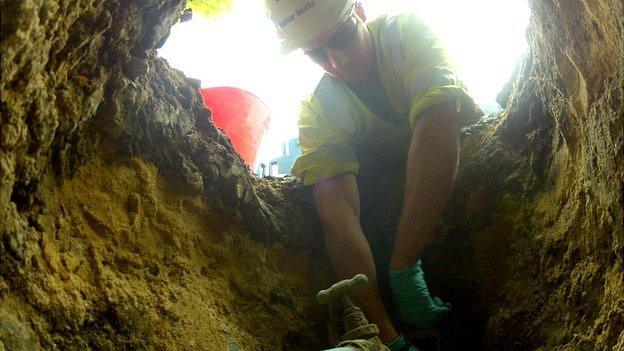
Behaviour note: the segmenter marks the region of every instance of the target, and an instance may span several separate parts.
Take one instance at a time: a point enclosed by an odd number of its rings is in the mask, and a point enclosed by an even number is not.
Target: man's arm
[[[425,110],[417,120],[414,128],[407,159],[406,186],[402,213],[396,233],[392,257],[390,263],[390,270],[400,270],[411,266],[419,260],[425,248],[431,239],[443,209],[450,196],[457,172],[460,147],[459,138],[459,125],[458,114],[454,103],[444,103]]]
[[[313,190],[317,209],[323,229],[328,253],[334,269],[340,280],[350,278],[358,273],[365,273],[369,279],[368,287],[353,295],[356,304],[362,308],[371,321],[379,326],[381,340],[393,340],[398,335],[393,327],[379,296],[376,279],[377,275],[373,258],[369,244],[361,229],[359,218],[360,214],[360,202],[356,179],[353,174],[342,174],[314,184]]]
[[[316,206],[325,235],[329,255],[338,276],[342,279],[351,277],[355,274],[364,272],[354,270],[355,266],[353,262],[356,256],[370,255],[370,248],[361,228],[359,220],[360,212],[359,194],[354,174],[343,174],[320,182],[314,185],[313,189]]]

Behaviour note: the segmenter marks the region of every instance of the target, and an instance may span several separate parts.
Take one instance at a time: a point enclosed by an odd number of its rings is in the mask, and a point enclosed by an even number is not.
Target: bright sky
[[[165,45],[158,53],[174,67],[183,71],[187,76],[200,79],[203,87],[222,86],[233,86],[245,89],[257,95],[269,108],[271,115],[271,124],[261,146],[259,159],[265,161],[281,155],[281,143],[297,135],[297,121],[300,101],[312,92],[323,72],[299,51],[287,56],[281,54],[279,43],[275,35],[273,24],[266,18],[262,0],[235,0],[233,11],[213,20],[207,20],[196,15],[191,21],[175,25]],[[369,20],[382,13],[416,12],[436,31],[455,62],[460,77],[478,103],[485,107],[496,106],[495,97],[508,79],[517,61],[526,50],[525,32],[530,12],[526,0],[362,0]]]

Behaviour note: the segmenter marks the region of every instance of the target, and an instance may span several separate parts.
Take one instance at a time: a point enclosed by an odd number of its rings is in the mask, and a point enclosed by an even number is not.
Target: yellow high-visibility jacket
[[[436,37],[418,17],[411,13],[391,17],[383,16],[367,24],[372,36],[376,54],[379,77],[391,110],[373,108],[377,115],[371,109],[371,104],[363,101],[343,82],[327,74],[320,81],[314,93],[308,100],[303,102],[299,122],[299,139],[302,153],[293,166],[292,173],[303,180],[305,185],[311,185],[328,178],[347,173],[358,174],[359,166],[353,147],[356,142],[360,143],[387,133],[412,128],[423,111],[437,104],[452,102],[456,104],[462,127],[474,123],[483,113],[457,79],[450,62]]]

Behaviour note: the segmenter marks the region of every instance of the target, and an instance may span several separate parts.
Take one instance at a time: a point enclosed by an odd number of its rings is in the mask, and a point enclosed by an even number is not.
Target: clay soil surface
[[[3,325],[2,338],[9,341],[4,347],[41,344],[44,348],[117,350],[122,349],[186,349],[225,350],[228,345],[244,350],[305,349],[322,348],[313,341],[321,338],[309,329],[316,307],[312,305],[314,289],[302,279],[308,274],[299,270],[307,268],[306,253],[283,249],[280,244],[266,245],[252,242],[232,220],[210,210],[201,194],[194,194],[174,178],[159,173],[156,167],[139,158],[123,158],[110,161],[98,157],[81,167],[73,179],[64,182],[42,197],[47,204],[42,213],[33,218],[33,236],[40,236],[32,250],[41,254],[32,256],[34,268],[23,285],[23,293],[3,291],[7,295],[0,311]],[[34,324],[35,335],[31,335],[25,327],[29,322]]]

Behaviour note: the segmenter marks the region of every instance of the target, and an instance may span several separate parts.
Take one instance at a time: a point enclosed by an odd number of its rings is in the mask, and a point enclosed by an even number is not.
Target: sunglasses
[[[342,50],[348,46],[355,36],[358,26],[358,21],[353,15],[356,6],[354,4],[346,20],[329,39],[326,44],[318,48],[304,52],[306,55],[315,62],[320,63],[326,62],[328,58],[325,49],[328,47],[334,50]]]

